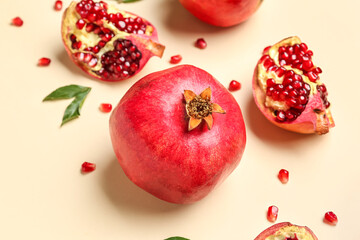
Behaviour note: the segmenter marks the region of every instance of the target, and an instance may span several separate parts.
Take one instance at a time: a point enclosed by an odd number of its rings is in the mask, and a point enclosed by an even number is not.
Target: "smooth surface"
[[[271,224],[266,219],[266,210],[271,204],[279,207],[278,222],[289,221],[295,224],[309,226],[321,240],[360,240],[359,224],[360,204],[359,120],[360,116],[358,100],[360,85],[358,74],[360,49],[359,14],[360,2],[355,0],[335,1],[265,1],[256,14],[243,24],[225,29],[209,26],[196,19],[175,0],[147,0],[119,7],[139,14],[151,21],[158,29],[160,40],[167,48],[162,59],[151,59],[141,73],[130,80],[112,84],[90,79],[70,61],[61,42],[60,31],[61,13],[53,10],[54,1],[39,0],[35,1],[4,0],[0,9],[1,94],[2,112],[0,125],[1,141],[0,159],[1,163],[0,178],[0,239],[88,239],[162,240],[175,234],[197,240],[238,239],[251,240]],[[131,85],[148,73],[170,67],[170,56],[181,53],[184,63],[192,64],[207,70],[226,86],[234,79],[242,82],[242,89],[232,93],[242,108],[248,135],[247,146],[240,165],[226,181],[206,198],[195,204],[185,206],[170,204],[157,199],[137,187],[126,178],[117,162],[111,146],[108,125],[109,115],[98,111],[99,104],[106,102],[116,104]],[[252,97],[251,86],[253,70],[264,47],[291,35],[297,35],[314,51],[316,64],[323,69],[321,77],[327,86],[336,127],[325,136],[308,136],[287,132],[267,122],[256,107]],[[63,112],[70,101],[42,102],[43,98],[57,87],[74,84],[93,87],[83,107],[80,118],[60,127]],[[335,227],[323,224],[324,213],[331,210],[337,214],[340,222]],[[84,175],[80,174],[80,166],[85,161],[97,163],[97,171]],[[290,171],[290,180],[285,186],[276,178],[281,167]],[[208,47],[203,50],[195,48],[192,43],[199,37],[207,39]],[[49,67],[36,67],[40,57],[49,57],[53,60]],[[19,15],[24,21],[23,27],[19,28],[10,25],[11,19]],[[65,7],[71,1],[64,1]]]

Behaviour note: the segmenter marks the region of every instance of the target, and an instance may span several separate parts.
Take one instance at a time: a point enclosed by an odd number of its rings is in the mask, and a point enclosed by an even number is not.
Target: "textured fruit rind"
[[[192,203],[204,198],[212,189],[226,178],[235,168],[239,163],[244,150],[246,139],[245,128],[240,108],[233,96],[221,84],[205,71],[190,65],[182,65],[147,75],[132,86],[113,111],[110,120],[110,134],[116,155],[125,173],[135,184],[159,198],[169,202],[178,203]],[[213,128],[209,130],[204,123],[190,132],[187,130],[188,122],[183,94],[185,90],[191,90],[198,94],[208,87],[213,91],[211,101],[216,103],[226,110],[226,114],[213,114],[214,120]]]

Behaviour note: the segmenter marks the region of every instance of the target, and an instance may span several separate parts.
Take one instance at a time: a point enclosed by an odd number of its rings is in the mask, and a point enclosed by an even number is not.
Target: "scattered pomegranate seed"
[[[338,222],[338,218],[337,218],[336,214],[331,211],[327,212],[326,212],[324,216],[324,222],[328,224],[333,225],[335,226]]]
[[[82,164],[81,171],[84,173],[88,173],[94,171],[96,168],[96,164],[87,162],[85,162]]]
[[[62,1],[58,0],[55,2],[54,8],[56,11],[60,11],[62,9],[62,5],[63,5]]]
[[[177,64],[182,60],[182,56],[180,55],[175,55],[171,57],[170,62],[172,64]]]
[[[235,80],[232,80],[229,85],[229,91],[233,91],[240,90],[241,86],[241,83]]]
[[[207,43],[206,42],[203,38],[200,38],[196,40],[195,45],[197,48],[201,49],[205,49],[207,47]]]
[[[112,108],[112,104],[106,103],[101,103],[99,108],[100,110],[101,111],[105,113],[107,113],[111,112]]]
[[[51,61],[51,59],[43,57],[44,58],[40,58],[38,62],[38,66],[46,66],[50,65]]]
[[[16,17],[12,19],[12,25],[19,27],[23,25],[23,21],[20,17]]]
[[[271,206],[268,208],[267,217],[268,221],[271,222],[275,222],[277,220],[278,214],[278,208],[275,206]]]
[[[281,169],[278,174],[278,177],[280,181],[284,184],[286,184],[288,182],[289,178],[289,172],[287,170],[283,169]]]

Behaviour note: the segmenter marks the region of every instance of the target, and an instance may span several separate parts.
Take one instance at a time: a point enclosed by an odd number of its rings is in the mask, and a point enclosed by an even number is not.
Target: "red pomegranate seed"
[[[85,21],[83,19],[79,19],[76,23],[76,27],[81,30],[85,25]]]
[[[51,59],[43,57],[44,58],[40,58],[38,62],[38,66],[46,66],[50,65],[51,61]]]
[[[180,55],[175,55],[170,58],[170,63],[173,64],[177,64],[181,62],[182,58],[182,56]]]
[[[107,113],[111,112],[112,108],[112,104],[106,103],[101,103],[99,108],[100,110],[101,111],[105,113]]]
[[[96,168],[96,164],[87,162],[85,162],[82,164],[81,171],[84,173],[88,173],[94,171]]]
[[[54,8],[56,11],[60,11],[62,9],[62,5],[63,5],[62,1],[58,0],[55,2]]]
[[[281,182],[281,183],[286,184],[288,182],[289,178],[289,172],[287,170],[283,169],[281,169],[278,174],[278,177]]]
[[[336,214],[331,211],[327,212],[326,212],[324,216],[324,222],[334,226],[338,223],[338,219],[336,215]]]
[[[207,43],[206,42],[203,38],[200,38],[196,40],[195,45],[197,48],[201,49],[205,49],[207,47]]]
[[[23,21],[20,17],[16,17],[12,19],[12,25],[19,27],[23,25]]]
[[[278,112],[276,117],[279,122],[284,122],[286,120],[286,116],[284,111],[280,111]],[[279,97],[280,99],[280,96]]]
[[[275,222],[277,220],[278,214],[278,208],[275,206],[270,206],[268,209],[267,214],[267,218],[269,222]]]
[[[229,91],[233,91],[240,90],[241,86],[241,83],[235,80],[232,80],[229,85]]]

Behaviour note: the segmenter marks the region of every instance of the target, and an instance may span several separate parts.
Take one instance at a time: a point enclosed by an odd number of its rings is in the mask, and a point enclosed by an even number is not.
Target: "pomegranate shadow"
[[[189,205],[180,205],[166,202],[155,197],[140,188],[130,181],[123,171],[116,158],[114,158],[107,167],[104,174],[102,178],[102,186],[105,193],[114,206],[122,213],[125,211],[130,213],[128,214],[141,214],[139,215],[148,214],[165,213],[183,209],[189,207]]]

